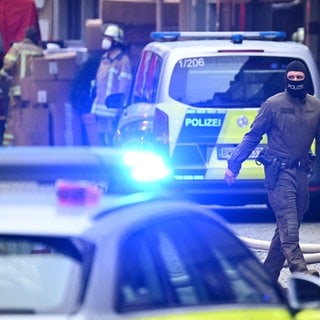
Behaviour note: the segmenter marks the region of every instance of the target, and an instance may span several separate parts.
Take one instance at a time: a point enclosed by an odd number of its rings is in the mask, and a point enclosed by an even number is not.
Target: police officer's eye
[[[288,78],[290,80],[303,80],[304,79],[304,75],[289,75]]]

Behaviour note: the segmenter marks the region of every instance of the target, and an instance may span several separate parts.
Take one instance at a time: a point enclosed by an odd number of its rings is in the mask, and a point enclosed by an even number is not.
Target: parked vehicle
[[[29,189],[19,192],[13,189],[0,193],[0,319],[165,319],[208,319],[235,320],[252,318],[282,320],[297,319],[301,320],[320,319],[320,279],[310,276],[296,275],[291,279],[288,297],[277,284],[272,282],[259,260],[217,215],[193,202],[157,191],[136,192],[125,195],[116,193],[111,194],[108,188],[103,190],[100,183],[111,176],[123,182],[123,178],[137,178],[140,166],[146,167],[148,163],[136,162],[137,158],[144,160],[145,152],[130,154],[118,150],[58,147],[44,148],[29,147],[25,148],[0,149],[0,178],[5,181],[30,181],[56,180],[55,185],[42,192]],[[160,171],[159,163],[152,158],[155,171]]]
[[[135,77],[130,98],[123,111],[114,138],[115,145],[126,148],[149,148],[160,151],[171,160],[174,180],[171,185],[189,195],[210,194],[210,201],[223,204],[266,203],[263,167],[258,165],[255,159],[266,143],[265,138],[244,163],[236,184],[231,187],[226,186],[224,175],[228,158],[249,128],[262,102],[271,95],[284,90],[284,76],[286,67],[293,59],[298,59],[306,65],[310,78],[308,92],[320,98],[320,83],[318,69],[309,49],[303,44],[285,40],[285,34],[281,32],[154,32],[151,36],[156,40],[146,45],[142,52]],[[318,174],[313,176],[310,191],[312,197],[319,198],[320,190],[320,178]],[[111,96],[108,101],[109,107],[116,98]],[[114,103],[115,108],[124,106]]]

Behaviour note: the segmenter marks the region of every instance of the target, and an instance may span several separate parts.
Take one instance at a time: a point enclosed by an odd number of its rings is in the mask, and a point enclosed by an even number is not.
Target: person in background
[[[98,50],[90,52],[88,57],[77,71],[73,80],[71,84],[70,93],[70,99],[72,103],[74,110],[78,113],[82,120],[83,124],[83,145],[101,145],[99,138],[99,134],[97,129],[97,125],[96,116],[93,114],[91,114],[91,110],[92,104],[96,94],[95,89],[95,80],[97,72],[101,59],[103,52]]]
[[[25,31],[25,37],[22,41],[13,43],[9,50],[4,57],[3,65],[0,71],[0,78],[3,83],[9,83],[9,96],[10,100],[8,110],[5,132],[3,136],[3,146],[14,145],[14,132],[16,128],[15,119],[16,112],[24,106],[21,100],[21,90],[20,81],[29,74],[29,59],[33,56],[43,56],[43,50],[39,43],[40,37],[40,33],[38,29],[32,26]]]
[[[108,108],[105,103],[106,99],[110,94],[117,93],[123,93],[127,97],[129,92],[132,75],[132,71],[131,62],[127,52],[127,47],[124,42],[124,30],[117,25],[113,24],[108,24],[103,27],[103,33],[104,37],[102,41],[102,48],[104,52],[100,61],[95,80],[94,88],[95,96],[92,104],[91,111],[92,114],[96,115],[98,127],[99,137],[102,145],[111,145],[113,136],[120,110]]]
[[[249,132],[245,134],[243,140],[235,149],[228,161],[228,167],[225,172],[225,180],[230,186],[234,183],[241,168],[242,162],[246,160],[266,133],[268,141],[267,146],[260,154],[256,160],[264,165],[268,199],[276,218],[276,227],[264,265],[274,281],[278,281],[281,270],[286,259],[291,273],[297,272],[319,276],[317,270],[308,270],[307,265],[299,245],[299,230],[303,217],[309,206],[308,175],[310,168],[310,157],[309,153],[313,140],[315,139],[317,152],[315,161],[319,162],[320,138],[320,100],[306,92],[308,77],[308,73],[305,66],[302,62],[295,60],[287,65],[285,73],[285,80],[286,90],[271,97],[262,104]]]

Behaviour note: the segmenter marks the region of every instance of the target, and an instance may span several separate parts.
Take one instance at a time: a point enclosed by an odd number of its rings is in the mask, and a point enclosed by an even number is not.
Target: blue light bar
[[[0,180],[5,181],[54,181],[58,179],[73,180],[106,181],[112,180],[116,183],[121,184],[126,180],[145,181],[153,181],[168,178],[169,170],[161,157],[148,151],[130,151],[117,148],[95,147],[13,147],[11,148],[0,148]]]
[[[232,32],[226,31],[182,31],[167,31],[161,32],[155,31],[157,32],[151,32],[150,36],[152,40],[165,41],[173,41],[179,39],[185,38],[196,39],[238,39],[238,42],[241,36],[243,40],[244,39],[248,39],[271,40],[285,40],[286,36],[286,33],[282,31],[236,31]]]

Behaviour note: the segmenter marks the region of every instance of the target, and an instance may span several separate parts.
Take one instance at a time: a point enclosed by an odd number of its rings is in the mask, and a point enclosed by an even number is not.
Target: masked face
[[[308,75],[307,70],[305,66],[301,61],[295,60],[288,64],[288,65],[286,69],[285,78],[285,82],[287,91],[292,97],[300,99],[304,99],[307,93],[306,91],[307,83],[307,77]]]
[[[293,97],[302,99],[306,96],[305,85],[305,74],[301,71],[289,71],[287,74],[287,90],[289,94]]]
[[[102,42],[101,46],[103,50],[109,50],[111,48],[112,44],[112,40],[111,40],[108,38],[104,38],[102,41]]]

